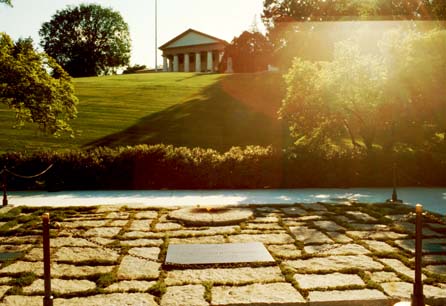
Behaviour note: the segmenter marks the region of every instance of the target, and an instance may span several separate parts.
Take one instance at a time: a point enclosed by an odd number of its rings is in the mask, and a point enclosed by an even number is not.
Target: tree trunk
[[[355,147],[360,147],[360,146],[356,141],[355,137],[347,121],[347,120],[344,119],[343,121],[346,128],[350,136],[352,144]]]

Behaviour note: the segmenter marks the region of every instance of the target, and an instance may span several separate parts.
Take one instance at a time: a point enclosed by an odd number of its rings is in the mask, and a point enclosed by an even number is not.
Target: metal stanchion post
[[[43,223],[43,244],[44,266],[44,291],[43,306],[53,306],[53,297],[51,294],[51,278],[50,255],[50,241],[49,222],[50,220],[49,213],[45,213],[42,217]]]
[[[423,209],[422,205],[418,204],[416,206],[416,218],[415,249],[415,277],[413,293],[412,302],[412,306],[424,306],[423,286],[422,279],[422,222],[423,214],[422,216]]]
[[[3,206],[7,206],[8,205],[7,192],[7,174],[6,167],[4,167],[2,173],[2,180],[3,198]]]

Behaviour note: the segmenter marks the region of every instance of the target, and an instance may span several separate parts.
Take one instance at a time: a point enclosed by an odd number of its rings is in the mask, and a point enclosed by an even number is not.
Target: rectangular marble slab
[[[274,260],[263,244],[258,242],[254,242],[250,243],[237,243],[215,244],[174,244],[169,245],[165,262],[166,265],[195,265],[218,264],[249,263],[274,263]]]

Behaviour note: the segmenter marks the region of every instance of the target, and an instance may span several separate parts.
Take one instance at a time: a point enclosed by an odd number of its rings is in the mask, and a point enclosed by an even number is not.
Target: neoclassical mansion
[[[168,72],[212,72],[217,71],[219,65],[223,57],[225,47],[229,44],[226,41],[189,28],[188,30],[177,36],[158,48],[162,51],[163,61],[163,71]]]

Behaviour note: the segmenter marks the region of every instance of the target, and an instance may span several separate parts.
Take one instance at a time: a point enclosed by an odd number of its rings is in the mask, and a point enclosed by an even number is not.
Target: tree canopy
[[[4,3],[10,6],[12,6],[11,0],[0,0],[0,3]]]
[[[342,139],[349,137],[354,146],[364,146],[369,152],[376,144],[388,149],[398,144],[423,147],[430,146],[446,149],[446,90],[444,86],[446,82],[446,30],[433,30],[425,33],[415,32],[390,31],[379,43],[380,53],[376,55],[361,52],[358,44],[353,39],[336,44],[333,60],[324,62],[295,59],[292,66],[285,77],[287,92],[279,114],[289,122],[290,129],[298,144],[310,145],[319,148],[327,144],[342,143]]]
[[[94,76],[111,73],[120,67],[128,65],[130,58],[130,36],[127,24],[119,13],[109,8],[104,8],[95,4],[82,4],[76,7],[69,7],[56,13],[49,22],[45,22],[42,26],[39,32],[41,39],[40,43],[44,50],[52,57],[73,77]]]
[[[245,31],[238,37],[234,38],[231,44],[226,47],[225,53],[225,57],[231,57],[233,61],[233,68],[235,72],[252,72],[263,71],[267,69],[267,65],[270,63],[272,50],[272,46],[271,44],[264,35],[257,31],[249,32]]]
[[[73,132],[67,121],[75,118],[77,112],[76,107],[78,100],[74,95],[74,91],[70,77],[56,61],[44,53],[39,53],[34,50],[31,39],[22,39],[14,43],[8,35],[0,32],[0,103],[4,104],[16,112],[17,125],[22,125],[26,122],[36,123],[40,129],[51,134],[58,135],[62,132]]]
[[[265,0],[262,18],[265,24],[269,28],[275,27],[276,23],[294,21],[321,21],[347,19],[373,19],[377,17],[387,19],[446,19],[446,2],[443,0],[362,0],[361,1],[355,0]]]

